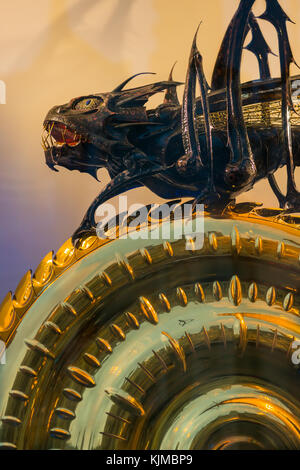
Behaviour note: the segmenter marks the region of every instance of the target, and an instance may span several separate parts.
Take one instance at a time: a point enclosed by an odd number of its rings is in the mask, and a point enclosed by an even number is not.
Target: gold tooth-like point
[[[111,330],[115,337],[120,340],[123,341],[126,339],[126,336],[124,332],[121,327],[115,324],[112,324],[111,326]]]
[[[128,261],[126,257],[123,257],[117,256],[117,261],[119,265],[120,266],[122,267],[126,274],[128,274],[130,279],[133,281],[135,280],[135,276],[134,271],[132,267]]]
[[[30,302],[32,298],[34,293],[32,279],[32,272],[30,269],[23,277],[18,286],[15,292],[13,300],[14,305],[19,308],[23,308],[25,306]]]
[[[105,390],[105,391],[113,403],[118,404],[116,405],[120,406],[127,411],[136,416],[143,416],[145,415],[145,411],[141,403],[132,396],[126,392],[120,389],[121,390],[117,390],[110,388],[112,389]]]
[[[180,287],[178,287],[176,291],[178,299],[179,299],[180,304],[184,307],[187,305],[188,301],[187,296],[184,290]]]
[[[142,249],[141,248],[140,252],[143,258],[147,263],[147,264],[151,265],[153,261],[151,256],[149,252],[146,248]]]
[[[239,347],[241,351],[242,354],[244,354],[247,344],[247,325],[243,316],[244,315],[238,314],[236,314],[236,318],[239,322],[239,339],[240,337]]]
[[[21,391],[17,390],[11,390],[9,393],[10,396],[23,402],[25,402],[29,400],[29,396]]]
[[[284,242],[280,242],[279,244],[278,242],[277,251],[277,257],[280,259],[284,257],[285,253],[285,246]]]
[[[131,424],[131,421],[120,416],[114,415],[113,413],[109,412],[105,412],[105,414],[123,423],[130,424]],[[126,377],[125,379],[127,379]]]
[[[125,377],[125,380],[129,383],[140,392],[140,393],[145,394],[145,390],[129,378],[127,377]]]
[[[171,310],[171,306],[169,301],[165,294],[161,293],[160,292],[159,297],[160,301],[163,308],[166,312],[170,312]]]
[[[147,367],[143,364],[139,362],[138,363],[138,364],[145,373],[150,380],[154,383],[156,382],[156,378],[155,377]]]
[[[35,352],[39,353],[41,355],[49,358],[54,359],[54,355],[50,351],[48,348],[38,341],[34,339],[27,339],[29,340],[25,340],[25,344],[26,344],[28,348]]]
[[[60,335],[62,334],[62,330],[59,328],[60,327],[53,322],[51,321],[46,321],[44,325],[44,327],[45,327],[53,331],[57,334]]]
[[[221,328],[223,340],[224,345],[224,349],[228,348],[227,347],[227,344],[226,331],[224,326],[222,322],[221,324]]]
[[[215,252],[217,251],[218,247],[218,243],[216,235],[214,232],[210,232],[208,238],[210,248]]]
[[[248,299],[253,303],[257,300],[258,292],[257,284],[254,282],[250,284],[248,291]]]
[[[287,349],[286,353],[286,357],[290,359],[291,352],[292,352],[295,340],[295,336],[293,336],[290,340],[289,347]]]
[[[147,319],[149,321],[154,324],[156,324],[159,322],[158,315],[155,309],[149,300],[145,297],[141,296],[139,299],[140,303],[140,307],[142,311],[142,312]]]
[[[184,373],[185,371],[186,373],[187,366],[186,362],[185,353],[183,349],[180,345],[179,342],[166,332],[162,330],[162,334],[168,338],[169,343],[171,346],[174,352],[182,367]]]
[[[256,348],[258,348],[260,344],[260,326],[261,325],[257,324],[256,335]]]
[[[86,352],[83,356],[84,359],[87,363],[88,364],[92,366],[92,367],[99,368],[101,367],[101,363],[100,362],[94,355],[87,353]]]
[[[16,450],[17,448],[18,447],[14,444],[9,442],[0,442],[0,450]]]
[[[174,254],[172,246],[168,241],[165,241],[163,245],[165,251],[168,256],[173,257]]]
[[[22,423],[22,421],[18,418],[14,416],[3,416],[1,419],[1,420],[4,424],[8,424],[12,426],[20,426]]]
[[[213,286],[213,295],[216,301],[220,301],[222,298],[223,297],[222,290],[220,283],[218,281],[214,281]]]
[[[256,236],[255,243],[255,250],[257,254],[258,255],[260,256],[262,254],[263,250],[263,241],[261,237],[259,235],[257,238]]]
[[[93,388],[96,384],[95,379],[87,372],[75,366],[68,366],[67,370],[72,379],[76,382],[88,388]]]
[[[77,317],[77,313],[74,307],[70,304],[66,302],[62,302],[60,305],[64,311],[65,312],[72,315],[73,317]]]
[[[185,337],[186,337],[191,348],[193,353],[197,352],[196,351],[196,349],[190,334],[187,332],[185,332]]]
[[[0,334],[9,331],[13,326],[15,322],[16,318],[16,314],[12,298],[12,294],[13,293],[9,292],[4,299],[0,307]]]
[[[138,320],[135,315],[130,312],[127,312],[125,315],[127,320],[131,326],[135,329],[139,329],[140,325]]]
[[[120,435],[115,434],[106,432],[105,431],[101,431],[100,434],[102,434],[104,436],[109,438],[110,439],[117,439],[122,441],[126,441],[128,440],[124,437]]]
[[[19,371],[23,373],[23,374],[28,376],[32,378],[36,378],[37,377],[37,373],[33,368],[23,365],[25,366],[20,366]]]
[[[60,428],[51,428],[50,431],[50,435],[52,438],[56,438],[62,440],[66,440],[70,439],[71,435],[67,430]]]
[[[229,289],[228,296],[231,302],[236,306],[240,305],[240,304],[242,300],[242,290],[241,283],[238,277],[239,276],[234,275],[231,280],[230,283]]]
[[[189,250],[190,252],[194,252],[196,249],[195,241],[194,238],[190,237],[186,237],[186,250]]]
[[[210,340],[209,335],[205,327],[203,326],[204,339],[209,351],[211,351],[211,344]]]
[[[56,266],[60,268],[64,268],[70,265],[75,259],[75,250],[70,237],[70,239],[67,240],[57,252],[53,260],[53,262]]]
[[[80,240],[79,244],[76,248],[80,251],[84,251],[88,250],[95,244],[98,239],[99,238],[95,235],[91,235],[93,236],[89,236]]]
[[[73,389],[69,388],[64,388],[63,393],[66,398],[72,401],[76,402],[80,402],[82,399],[82,395],[77,391]]]
[[[54,270],[53,265],[53,260],[54,252],[52,251],[46,255],[40,263],[35,271],[33,278],[33,282],[34,288],[36,284],[37,286],[38,287],[44,287],[49,281],[50,280]]]
[[[70,421],[74,420],[76,417],[75,413],[68,409],[59,407],[61,408],[55,408],[55,413],[59,418]]]
[[[163,369],[166,371],[168,371],[168,367],[166,363],[159,353],[157,352],[153,349],[152,352],[153,352],[155,356],[159,361],[162,365]]]
[[[108,274],[105,272],[103,272],[99,275],[100,277],[106,285],[107,287],[111,287],[112,285],[112,281]]]
[[[111,354],[113,350],[109,342],[103,339],[98,337],[96,340],[96,343],[100,351],[106,352]]]
[[[239,255],[242,247],[241,242],[240,235],[238,230],[236,226],[234,226],[231,233],[231,243],[232,251],[234,255]]]
[[[288,312],[289,311],[292,309],[294,302],[294,297],[293,293],[289,292],[285,297],[283,301],[283,306],[284,310]]]
[[[269,288],[266,294],[266,303],[270,306],[274,305],[274,304],[276,300],[276,290],[273,286]]]
[[[278,332],[277,328],[274,332],[273,340],[272,342],[271,351],[273,352],[276,347],[277,343],[278,336]]]
[[[95,298],[93,294],[90,289],[86,286],[80,286],[79,289],[79,291],[83,293],[91,302],[94,302]]]
[[[200,302],[203,303],[205,302],[205,296],[203,288],[201,284],[200,283],[196,283],[195,286],[195,293]]]

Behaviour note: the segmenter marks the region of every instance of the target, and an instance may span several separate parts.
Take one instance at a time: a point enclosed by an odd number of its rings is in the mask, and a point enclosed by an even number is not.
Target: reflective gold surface
[[[75,249],[68,241],[55,256],[48,254],[33,275],[29,272],[21,281],[14,296],[7,295],[0,310],[0,339],[7,344],[6,365],[0,365],[0,414],[2,418],[0,440],[2,448],[49,449],[300,449],[300,368],[291,362],[293,340],[300,340],[299,294],[300,278],[299,218],[276,210],[260,208],[250,204],[241,204],[221,218],[205,214],[205,240],[202,249],[186,250],[185,240],[142,240],[120,239],[102,242],[93,236]]]

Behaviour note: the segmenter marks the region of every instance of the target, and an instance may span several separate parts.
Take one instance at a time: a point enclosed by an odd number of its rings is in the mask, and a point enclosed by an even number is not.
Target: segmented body
[[[267,177],[286,164],[286,155],[283,142],[281,107],[281,87],[279,78],[250,82],[242,85],[242,91],[243,113],[257,169],[257,174],[250,187],[260,180]],[[181,106],[169,108],[162,106],[159,111],[148,111],[148,117],[151,122],[162,123],[164,117],[169,122],[173,119],[173,124],[164,131],[162,127],[155,137],[151,134],[147,139],[147,132],[133,131],[129,134],[129,138],[133,145],[148,155],[154,154],[159,157],[160,161],[168,165],[176,162],[184,152],[181,128]],[[227,129],[226,95],[224,89],[209,93],[210,117],[213,128],[212,133],[215,165],[214,176],[217,190],[222,194],[232,198],[245,191],[245,188],[230,189],[224,182],[224,172],[230,158],[230,150],[228,146]],[[161,174],[155,175],[144,184],[162,197],[170,197],[187,196],[196,197],[205,185],[206,172],[200,173],[191,181],[190,175],[179,175],[176,170],[172,169]],[[300,95],[300,75],[291,78],[291,87],[293,91],[293,102],[294,110],[291,114],[291,124],[293,139],[294,166],[300,166],[300,114],[300,101],[298,97],[298,90]],[[199,140],[205,140],[205,132],[200,98],[197,99],[195,113]]]
[[[87,172],[96,177],[99,167],[106,167],[111,177],[111,181],[94,200],[88,209],[80,226],[73,235],[73,242],[95,231],[95,210],[109,199],[138,186],[146,186],[163,198],[191,197],[211,210],[222,212],[240,194],[251,189],[257,181],[267,177],[281,208],[289,211],[300,211],[300,194],[296,187],[295,168],[300,165],[300,105],[298,94],[300,75],[290,78],[290,66],[294,61],[289,41],[286,24],[289,19],[277,0],[266,0],[266,9],[260,18],[271,23],[277,31],[281,77],[277,79],[271,78],[268,56],[271,51],[265,40],[252,10],[255,0],[240,0],[239,6],[225,34],[216,62],[210,87],[205,77],[201,55],[196,43],[198,29],[192,44],[181,105],[177,95],[178,82],[173,81],[172,71],[167,81],[130,89],[125,88],[129,81],[137,75],[129,78],[110,93],[101,93],[73,99],[67,104],[52,108],[46,117],[44,124],[46,136],[43,142],[47,163],[52,170],[58,165]],[[240,73],[244,44],[249,30],[253,38],[246,48],[255,54],[258,61],[260,79],[241,85]],[[282,165],[287,167],[287,190],[283,193],[277,184],[274,174]],[[151,96],[164,90],[166,94],[163,103],[154,110],[146,110],[145,105]],[[200,96],[196,99],[196,86],[198,82]],[[57,146],[51,139],[58,139]]]

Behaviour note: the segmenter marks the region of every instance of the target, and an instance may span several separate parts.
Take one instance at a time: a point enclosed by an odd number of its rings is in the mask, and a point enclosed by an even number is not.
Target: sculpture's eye
[[[101,98],[95,97],[87,97],[82,99],[81,99],[75,103],[74,108],[74,109],[83,110],[89,110],[97,108],[103,101]]]

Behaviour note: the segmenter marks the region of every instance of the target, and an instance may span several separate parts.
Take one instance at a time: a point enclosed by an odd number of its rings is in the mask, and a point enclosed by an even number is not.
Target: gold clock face
[[[22,280],[13,297],[7,296],[0,309],[0,338],[6,347],[6,365],[0,365],[1,448],[39,449],[300,449],[299,363],[297,345],[300,338],[299,296],[300,274],[299,218],[295,215],[285,215],[283,211],[255,207],[255,204],[241,204],[217,219],[206,212],[204,222],[204,243],[201,249],[186,249],[185,240],[172,237],[175,222],[171,222],[171,235],[168,240],[122,239],[100,241],[96,236],[86,239],[75,249],[69,241],[54,255],[47,255],[34,274],[28,273]]]

